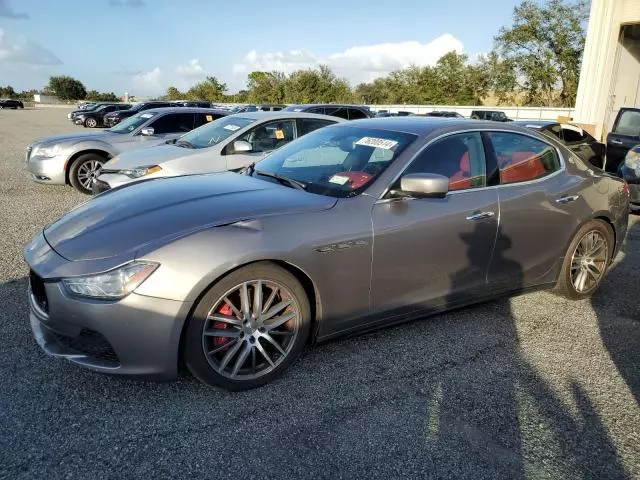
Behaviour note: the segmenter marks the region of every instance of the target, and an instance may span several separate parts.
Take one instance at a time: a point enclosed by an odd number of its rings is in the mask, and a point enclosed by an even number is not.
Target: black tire
[[[98,123],[96,119],[90,117],[90,118],[85,119],[84,124],[85,127],[88,128],[96,128],[98,125]]]
[[[86,178],[84,174],[88,168],[92,170],[97,161],[100,169],[107,159],[95,153],[88,153],[79,156],[72,164],[69,173],[69,181],[72,186],[80,192],[88,195],[92,193],[91,184],[86,184]],[[93,177],[97,176],[95,173]]]
[[[473,119],[477,119],[476,120],[480,118],[478,115],[473,115],[469,118]]]
[[[272,263],[262,262],[243,267],[231,273],[214,284],[199,301],[192,315],[188,320],[182,337],[182,349],[184,362],[192,374],[204,383],[231,391],[238,391],[258,387],[279,377],[297,360],[302,353],[310,330],[311,320],[311,312],[308,298],[302,286],[290,272]],[[265,373],[255,378],[235,379],[216,371],[213,364],[215,357],[205,354],[208,338],[204,336],[204,330],[212,323],[207,318],[213,309],[222,304],[221,299],[233,292],[235,288],[245,282],[250,282],[259,279],[265,282],[274,282],[285,287],[298,310],[296,318],[297,334],[286,345],[280,344],[286,351],[286,355],[276,357],[275,366],[267,367],[265,360],[261,355],[259,359],[265,367]],[[251,349],[252,356],[255,343],[261,344],[260,338],[248,345],[252,335],[239,334],[244,336],[234,340],[219,355],[230,353],[238,344],[242,345],[227,363],[229,368],[237,362],[243,367],[250,360],[246,355],[243,360],[239,360],[244,348]],[[270,346],[262,340],[261,348]],[[242,332],[243,327],[236,327],[238,332]],[[284,315],[287,309],[279,314]],[[249,368],[241,369],[238,373]],[[226,367],[221,366],[223,372]],[[215,323],[212,328],[217,328]],[[252,370],[247,376],[252,375]],[[254,299],[252,294],[249,298]]]
[[[615,247],[614,233],[610,225],[601,220],[592,220],[581,227],[575,235],[566,253],[559,277],[554,292],[571,300],[578,300],[586,298],[593,295],[605,277],[612,260],[612,255]],[[574,254],[580,243],[587,234],[594,231],[600,234],[606,240],[606,248],[603,249],[606,254],[604,261],[604,267],[600,277],[591,288],[584,291],[578,291],[575,286],[572,280],[572,265]]]

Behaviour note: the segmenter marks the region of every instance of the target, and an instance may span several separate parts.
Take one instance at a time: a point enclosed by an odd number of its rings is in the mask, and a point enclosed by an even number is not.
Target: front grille
[[[48,313],[48,302],[44,282],[35,272],[31,271],[29,276],[30,284],[30,288],[37,305],[41,309],[46,313]]]
[[[96,359],[115,363],[119,363],[119,359],[112,346],[102,335],[95,331],[87,329],[82,329],[76,337],[72,337],[51,331],[51,333],[58,344],[77,353],[81,353]]]

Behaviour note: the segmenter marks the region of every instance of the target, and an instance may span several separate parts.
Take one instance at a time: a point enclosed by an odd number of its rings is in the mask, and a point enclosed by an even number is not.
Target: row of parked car
[[[26,246],[24,255],[30,269],[29,294],[33,335],[44,351],[98,372],[161,379],[175,379],[181,363],[201,381],[233,391],[255,387],[280,377],[308,345],[362,330],[382,327],[505,295],[547,288],[574,300],[587,298],[597,290],[624,240],[628,224],[630,185],[590,164],[589,154],[570,147],[571,134],[585,134],[578,127],[535,123],[523,124],[425,117],[354,118],[366,112],[355,106],[315,105],[289,108],[274,112],[233,112],[216,109],[181,107],[142,110],[99,134],[82,133],[42,139],[27,147],[27,165],[39,181],[73,184],[87,192],[95,188],[100,193],[47,227]]]
[[[81,133],[45,138],[29,146],[27,152],[29,170],[37,181],[58,184],[70,184],[83,193],[98,193],[107,189],[144,178],[240,169],[290,141],[313,130],[339,121],[378,118],[381,112],[373,113],[366,107],[354,105],[293,105],[282,108],[278,105],[237,107],[233,109],[223,108],[203,108],[204,103],[191,106],[178,102],[143,102],[128,108],[123,104],[96,104],[71,113],[70,118],[76,123],[106,125],[112,127],[99,134],[88,135]],[[605,146],[579,126],[551,121],[516,121],[511,124],[534,130],[556,139],[593,166],[623,175],[624,155]],[[428,117],[456,119],[445,112],[432,112]],[[162,149],[138,151],[141,147],[156,146],[162,144]],[[621,123],[616,121],[613,132],[626,122],[624,114]],[[412,115],[397,115],[404,118]]]

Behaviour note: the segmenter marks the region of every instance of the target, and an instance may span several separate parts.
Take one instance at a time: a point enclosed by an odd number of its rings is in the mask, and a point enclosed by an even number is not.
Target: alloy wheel
[[[280,283],[262,279],[254,279],[235,286],[218,299],[207,315],[202,334],[202,347],[209,365],[220,375],[235,380],[250,380],[266,375],[280,365],[293,349],[301,324],[300,307],[289,289]]]
[[[92,118],[86,120],[88,121],[86,122],[88,127],[92,128],[96,127],[97,123],[98,122],[94,119],[90,119]]]
[[[606,269],[608,257],[608,242],[604,235],[598,230],[591,230],[584,235],[578,243],[572,257],[571,264],[571,282],[577,293],[584,293],[589,291],[596,287],[603,276]]]
[[[77,177],[80,183],[85,189],[90,190],[92,186],[93,179],[97,177],[102,167],[102,162],[95,160],[87,160],[78,167],[77,173]]]

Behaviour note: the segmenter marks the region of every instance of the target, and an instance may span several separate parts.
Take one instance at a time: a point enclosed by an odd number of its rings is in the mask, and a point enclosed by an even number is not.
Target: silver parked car
[[[289,112],[252,112],[228,116],[209,123],[178,138],[174,143],[164,144],[154,148],[124,152],[103,165],[101,173],[93,183],[93,193],[99,193],[114,187],[140,180],[159,177],[232,170],[238,170],[261,159],[272,151],[285,145],[295,139],[315,130],[344,120],[323,115]]]
[[[170,379],[176,377],[180,359],[203,382],[232,390],[256,387],[281,375],[302,352],[305,345],[359,330],[381,327],[500,296],[541,288],[551,288],[574,300],[594,294],[626,235],[629,204],[627,184],[588,165],[557,141],[524,128],[494,122],[408,117],[355,121],[324,127],[282,147],[242,174],[232,172],[156,179],[142,182],[134,188],[116,188],[95,197],[47,227],[25,247],[25,258],[30,268],[30,321],[36,340],[46,352],[99,372]]]
[[[147,110],[128,118],[112,128],[99,132],[85,132],[51,136],[38,139],[26,148],[26,167],[34,180],[44,183],[61,185],[70,184],[82,193],[90,193],[93,180],[98,174],[103,164],[112,157],[125,151],[157,145],[227,114],[219,110],[196,108],[181,108],[177,107]]]

